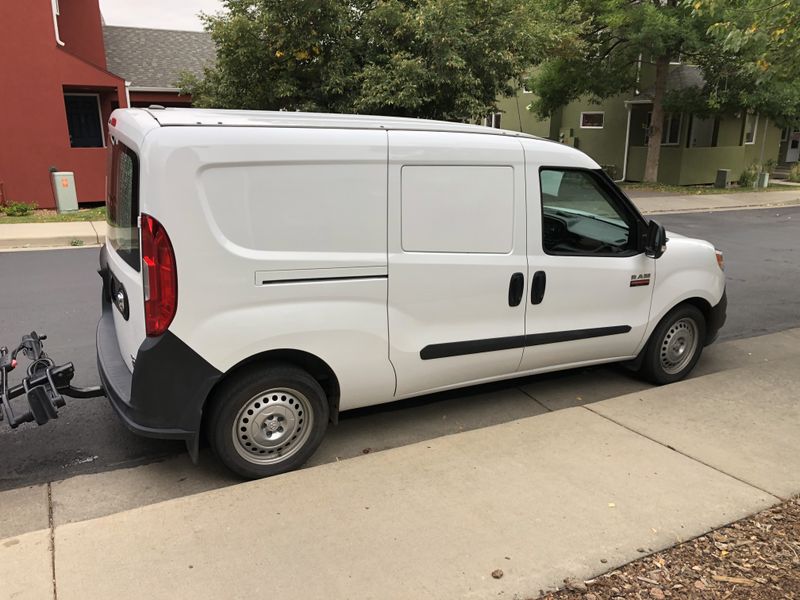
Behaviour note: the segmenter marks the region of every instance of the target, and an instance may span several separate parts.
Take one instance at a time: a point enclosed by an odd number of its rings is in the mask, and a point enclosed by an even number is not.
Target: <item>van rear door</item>
[[[108,191],[106,202],[107,218],[106,249],[108,257],[109,278],[107,287],[113,307],[114,321],[121,354],[128,367],[132,371],[138,349],[145,338],[144,307],[139,222],[140,211],[139,204],[140,171],[138,154],[133,147],[118,139],[111,144],[109,166],[107,175]]]

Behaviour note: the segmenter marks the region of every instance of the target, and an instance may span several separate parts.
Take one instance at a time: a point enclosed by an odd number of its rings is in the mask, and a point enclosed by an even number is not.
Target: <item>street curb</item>
[[[800,206],[800,198],[794,200],[768,204],[746,204],[733,206],[713,207],[685,208],[670,210],[663,210],[659,209],[653,210],[641,210],[642,214],[652,215],[675,214],[684,214],[732,211],[795,207]]]
[[[77,247],[96,246],[102,244],[105,239],[105,223],[84,221],[86,222],[11,224],[0,224],[0,250],[50,249],[68,247]]]

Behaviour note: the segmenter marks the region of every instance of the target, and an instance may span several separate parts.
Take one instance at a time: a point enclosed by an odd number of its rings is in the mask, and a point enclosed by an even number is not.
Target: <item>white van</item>
[[[152,108],[115,110],[110,120],[109,231],[101,256],[104,308],[97,334],[98,363],[103,384],[114,407],[131,430],[147,436],[184,439],[194,459],[202,431],[226,466],[245,477],[262,477],[296,468],[309,458],[340,411],[485,382],[586,365],[624,361],[658,384],[682,379],[724,323],[726,303],[721,254],[708,242],[670,234],[668,244],[662,226],[645,219],[591,158],[565,145],[513,132],[461,124],[384,117]]]

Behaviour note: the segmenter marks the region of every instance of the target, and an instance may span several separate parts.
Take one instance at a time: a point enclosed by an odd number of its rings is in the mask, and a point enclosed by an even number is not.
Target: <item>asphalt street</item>
[[[729,302],[727,323],[719,339],[743,338],[800,326],[800,207],[790,208],[666,215],[655,217],[670,230],[689,236],[707,239],[725,252]],[[22,335],[34,330],[49,337],[44,347],[57,362],[73,361],[77,369],[76,385],[97,384],[94,343],[95,325],[100,312],[100,280],[96,273],[98,249],[59,250],[0,253],[0,345],[14,346]],[[105,399],[71,400],[58,419],[41,428],[28,425],[12,430],[0,422],[0,490],[67,478],[78,474],[119,469],[159,460],[184,452],[183,443],[139,438],[126,430]],[[473,392],[474,401],[462,400],[454,392],[343,414],[343,421],[358,420],[358,427],[383,427],[389,421],[409,422],[409,435],[413,421],[450,418],[463,430],[483,426],[486,413],[474,410],[481,397]],[[603,379],[610,368],[601,367],[526,379],[528,383],[544,382],[557,376],[561,381]],[[493,389],[519,386],[519,381],[495,385]],[[524,406],[508,418],[526,417]],[[531,403],[531,416],[542,408]],[[402,430],[395,445],[403,444]]]

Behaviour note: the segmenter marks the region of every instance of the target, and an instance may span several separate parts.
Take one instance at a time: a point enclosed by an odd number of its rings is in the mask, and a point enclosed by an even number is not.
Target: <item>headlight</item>
[[[720,269],[724,271],[724,259],[723,254],[720,250],[715,250],[715,252],[717,263]]]

